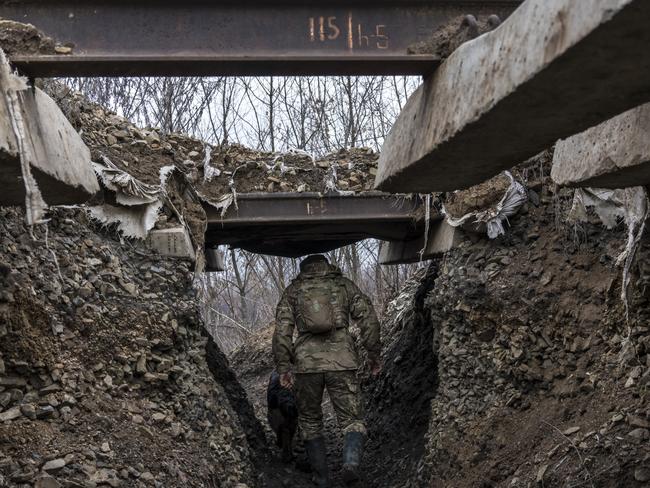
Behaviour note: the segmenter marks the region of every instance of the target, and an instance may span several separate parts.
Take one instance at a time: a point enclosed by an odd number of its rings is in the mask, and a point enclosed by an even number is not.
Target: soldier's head
[[[300,266],[300,271],[305,271],[311,264],[318,263],[322,263],[329,264],[328,259],[323,255],[318,254],[316,255],[311,255],[301,261]]]

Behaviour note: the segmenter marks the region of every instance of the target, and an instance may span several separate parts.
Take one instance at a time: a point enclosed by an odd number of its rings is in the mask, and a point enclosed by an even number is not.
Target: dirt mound
[[[433,487],[624,486],[647,486],[650,451],[646,442],[650,421],[644,392],[650,373],[647,368],[648,341],[646,276],[641,268],[636,272],[637,289],[630,324],[626,324],[619,296],[621,270],[613,264],[626,243],[624,229],[606,230],[597,219],[579,226],[559,225],[571,205],[573,191],[557,189],[547,179],[543,183],[539,208],[529,203],[511,221],[509,233],[495,240],[473,237],[430,267],[429,276],[437,275],[431,281],[417,276],[424,298],[415,301],[416,292],[405,288],[400,307],[389,314],[399,325],[385,327],[384,359],[387,366],[375,388],[368,384],[367,416],[372,419],[368,466],[376,487]],[[410,375],[414,368],[434,368],[435,375],[427,386],[427,374]],[[422,416],[421,398],[429,404],[429,416]],[[646,242],[640,263],[650,250]],[[426,425],[418,425],[417,419],[426,419]]]
[[[317,192],[324,193],[337,190],[358,192],[372,190],[376,173],[378,154],[367,148],[355,148],[339,151],[315,160],[310,155],[298,152],[283,154],[267,153],[250,150],[239,145],[232,145],[215,149],[209,165],[219,170],[219,174],[209,181],[203,180],[198,187],[201,194],[211,199],[219,199],[222,195],[230,192],[232,188],[241,193],[268,192]],[[205,167],[202,172],[205,177]]]
[[[57,44],[53,39],[45,35],[32,25],[4,19],[0,19],[0,47],[8,56],[41,54],[42,55],[67,54],[72,53],[72,47]]]
[[[618,296],[619,270],[613,265],[626,240],[621,228],[609,231],[596,222],[576,228],[556,224],[558,214],[570,206],[572,191],[564,190],[554,194],[552,184],[543,187],[540,208],[530,206],[514,220],[509,234],[493,241],[468,242],[446,256],[440,275],[426,300],[439,339],[436,344],[439,386],[432,401],[428,451],[424,463],[432,474],[427,486],[531,486],[536,483],[548,486],[640,486],[649,452],[647,445],[637,439],[646,436],[647,412],[642,393],[646,379],[645,346],[648,329],[640,325],[646,315],[645,298],[639,297],[637,314],[630,324],[630,340],[623,339],[627,330]]]
[[[481,211],[497,205],[510,185],[510,181],[505,175],[501,174],[485,182],[465,190],[449,193],[445,202],[445,207],[449,214],[456,218],[459,218],[466,214],[476,211]]]
[[[484,18],[477,19],[473,16],[469,15],[466,16],[462,15],[453,19],[436,31],[430,39],[413,44],[406,50],[410,54],[432,54],[444,59],[448,57],[462,44],[492,30],[498,26],[501,22],[498,16],[494,15]]]
[[[442,195],[446,212],[453,218],[458,219],[469,213],[484,211],[491,208],[495,208],[505,194],[511,182],[504,172],[480,184],[471,187],[465,190],[461,190],[448,193]],[[545,171],[552,164],[553,151],[547,150],[534,157],[511,170],[511,173],[516,181],[523,182],[529,190],[539,190],[543,185]]]
[[[192,289],[191,262],[164,259],[138,243],[120,241],[108,230],[98,229],[81,210],[55,209],[46,234],[42,228],[36,228],[32,239],[20,211],[0,208],[0,291],[0,486],[29,486],[45,474],[57,479],[46,486],[214,486],[235,487],[252,486],[254,473],[251,456],[255,433],[236,394],[225,356],[213,353],[206,359],[207,341]],[[211,370],[220,372],[216,379]]]
[[[138,128],[126,119],[110,112],[61,86],[53,86],[50,91],[74,126],[80,131],[84,140],[91,150],[94,161],[101,161],[103,155],[118,167],[145,183],[157,185],[160,181],[160,169],[166,166],[175,166],[201,197],[211,201],[218,201],[224,196],[232,193],[271,192],[311,192],[344,191],[359,192],[372,190],[376,173],[378,154],[367,148],[353,148],[339,151],[317,159],[304,152],[273,153],[253,150],[238,144],[211,146],[199,140],[180,134],[164,134],[153,128]]]

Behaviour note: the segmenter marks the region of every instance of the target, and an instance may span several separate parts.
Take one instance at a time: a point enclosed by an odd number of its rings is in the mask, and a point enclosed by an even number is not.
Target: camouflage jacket
[[[350,319],[354,320],[360,330],[361,341],[370,358],[378,358],[381,350],[379,322],[372,304],[368,297],[361,292],[358,287],[335,267],[323,262],[316,262],[308,265],[286,289],[276,309],[276,324],[273,339],[273,352],[278,372],[283,373],[293,369],[297,373],[356,370],[359,364],[354,341],[349,331]],[[301,329],[299,304],[314,286],[327,287],[331,292],[337,305],[336,323],[328,333],[313,333]],[[296,339],[294,344],[294,329],[296,333]]]

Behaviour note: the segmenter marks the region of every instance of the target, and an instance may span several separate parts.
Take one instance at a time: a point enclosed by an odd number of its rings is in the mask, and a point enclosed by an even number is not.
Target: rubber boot
[[[313,480],[318,488],[331,488],[331,482],[328,468],[325,442],[322,436],[305,442],[305,445],[313,472]]]
[[[352,484],[361,480],[360,465],[363,449],[364,437],[362,433],[356,432],[348,432],[344,438],[343,463],[342,477],[346,484]]]

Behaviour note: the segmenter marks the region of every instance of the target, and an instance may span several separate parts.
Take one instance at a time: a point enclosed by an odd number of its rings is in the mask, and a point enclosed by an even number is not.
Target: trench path
[[[298,431],[294,440],[294,450],[295,460],[288,464],[281,462],[279,449],[275,444],[275,434],[271,429],[266,418],[267,407],[266,396],[267,383],[270,371],[268,373],[257,376],[240,378],[240,382],[244,388],[248,398],[254,409],[256,417],[263,428],[266,439],[266,451],[263,455],[266,459],[258,465],[260,475],[259,486],[264,486],[270,488],[290,487],[301,488],[311,488],[315,485],[311,481],[306,454]],[[326,442],[328,449],[328,460],[334,488],[346,487],[339,476],[342,452],[342,435],[338,428],[335,415],[327,394],[325,394],[323,406]],[[365,463],[371,463],[370,459],[366,456]],[[366,486],[358,483],[357,487]]]

